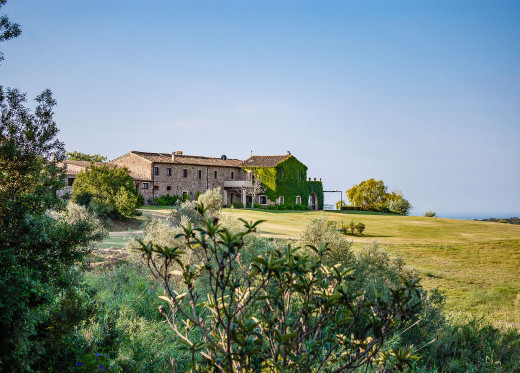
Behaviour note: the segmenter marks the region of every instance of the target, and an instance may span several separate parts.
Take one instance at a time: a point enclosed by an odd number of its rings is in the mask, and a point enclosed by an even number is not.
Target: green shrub
[[[287,245],[270,247],[266,252],[248,259],[241,254],[247,252],[247,236],[254,231],[259,223],[244,223],[244,231],[234,234],[219,225],[216,220],[205,219],[202,226],[195,227],[190,224],[182,227],[184,244],[173,247],[141,243],[141,251],[152,274],[161,280],[167,295],[159,297],[166,303],[158,309],[174,332],[175,339],[179,340],[192,355],[190,368],[218,370],[223,372],[240,371],[320,371],[324,369],[347,371],[368,364],[376,358],[386,363],[386,357],[378,354],[386,338],[407,325],[409,320],[421,309],[421,300],[415,296],[419,291],[416,280],[400,279],[398,285],[384,290],[374,297],[375,305],[365,301],[355,285],[357,276],[353,268],[339,264],[330,267],[323,262],[328,250],[326,245],[304,249]],[[172,286],[171,276],[179,276],[186,286],[182,289]],[[333,222],[323,221],[319,223],[329,232],[338,234]],[[200,264],[186,262],[181,258],[187,253],[197,258]],[[170,271],[173,265],[180,266],[180,271]],[[203,217],[205,213],[202,204],[198,209]],[[409,364],[411,358],[401,363]]]
[[[392,203],[392,211],[397,213],[401,215],[408,215],[410,211],[412,208],[412,206],[408,200],[402,197],[401,197]]]
[[[456,318],[443,325],[436,332],[436,339],[430,344],[426,345],[423,351],[423,358],[414,364],[414,370],[419,371],[440,371],[449,373],[464,372],[520,372],[520,335],[518,330],[512,328],[505,330],[500,330],[487,323],[475,318],[465,319]]]
[[[157,309],[161,302],[158,297],[164,293],[160,284],[153,278],[142,264],[132,263],[127,263],[117,267],[113,267],[107,270],[95,270],[86,274],[85,283],[93,293],[93,300],[97,305],[97,312],[88,325],[84,325],[79,332],[87,342],[87,346],[77,360],[84,364],[83,368],[88,367],[95,362],[100,362],[97,352],[101,355],[108,354],[103,366],[108,371],[139,371],[158,372],[172,370],[170,357],[174,359],[173,363],[177,371],[186,371],[187,367],[186,363],[189,359],[188,353],[171,338],[171,331],[162,318]]]
[[[283,204],[278,204],[268,205],[266,208],[270,210],[310,210],[310,209],[307,205],[303,204],[296,204],[287,203]]]
[[[359,233],[357,234],[362,235],[364,231],[366,228],[365,224],[361,222],[360,221],[357,225],[356,223],[355,230]]]
[[[424,217],[436,217],[436,213],[433,211],[429,210],[424,213]]]
[[[300,237],[300,242],[305,245],[311,245],[318,246],[323,243],[327,243],[333,252],[337,252],[340,251],[344,253],[344,257],[352,256],[351,251],[352,242],[346,239],[346,237],[338,230],[336,222],[328,220],[325,216],[319,216],[319,217],[311,219],[309,221]]]
[[[178,202],[183,202],[189,199],[185,196],[177,195],[170,195],[169,193],[160,197],[150,198],[146,201],[150,205],[165,206],[175,206]]]

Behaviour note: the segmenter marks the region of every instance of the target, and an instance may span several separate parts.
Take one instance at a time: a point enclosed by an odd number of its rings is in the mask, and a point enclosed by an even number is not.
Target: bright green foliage
[[[264,193],[268,199],[274,202],[281,196],[284,196],[284,203],[289,204],[296,204],[297,195],[301,197],[301,201],[306,204],[311,193],[316,193],[318,201],[318,209],[323,209],[323,187],[321,181],[307,181],[307,167],[291,155],[285,160],[281,162],[274,167],[243,167],[247,171],[252,171],[256,177],[262,181],[266,188]]]
[[[107,157],[97,154],[92,154],[94,155],[79,152],[77,151],[72,151],[74,152],[70,152],[66,153],[66,159],[69,160],[82,161],[99,162],[103,162],[107,160]]]
[[[367,208],[377,209],[383,207],[388,207],[389,203],[389,196],[387,192],[387,188],[384,184],[383,180],[376,180],[372,178],[353,186],[351,189],[347,190],[347,196],[352,205]]]
[[[91,165],[77,175],[72,188],[72,197],[74,201],[88,203],[102,216],[134,216],[138,205],[138,195],[131,176],[128,169],[109,165]]]
[[[114,199],[116,209],[121,215],[131,217],[135,215],[137,206],[139,205],[138,200],[138,195],[130,192],[129,190],[122,186],[121,186],[119,190]]]
[[[357,231],[357,234],[362,235],[365,229],[366,229],[366,225],[365,224],[361,222],[357,223],[356,224],[354,220],[351,220],[348,225],[343,225],[338,230],[344,234],[350,234],[354,235]]]
[[[318,249],[312,246],[306,248],[287,246],[274,248],[248,260],[241,255],[248,235],[255,232],[259,223],[244,223],[245,230],[234,234],[220,226],[216,220],[204,219],[202,227],[182,226],[183,232],[178,236],[185,244],[171,247],[142,243],[140,250],[154,276],[161,280],[167,295],[162,297],[167,307],[160,305],[159,310],[175,333],[177,339],[192,356],[191,368],[197,371],[207,371],[208,367],[215,368],[223,372],[248,372],[264,370],[274,372],[297,371],[352,371],[360,366],[367,365],[377,357],[386,339],[393,333],[406,325],[421,309],[420,290],[416,280],[402,279],[397,286],[375,294],[370,300],[355,286],[356,272],[354,268],[340,265],[328,266],[323,262],[328,250],[325,244]],[[178,276],[185,286],[172,288],[172,276]],[[199,205],[199,212],[204,216],[205,208]],[[192,261],[182,260],[187,252]]]
[[[372,178],[353,186],[351,189],[347,190],[347,196],[352,206],[360,207],[360,208],[368,210],[375,210],[385,212],[393,211],[403,215],[407,215],[412,207],[410,203],[403,197],[401,191],[387,192],[387,187],[382,180],[376,180]]]

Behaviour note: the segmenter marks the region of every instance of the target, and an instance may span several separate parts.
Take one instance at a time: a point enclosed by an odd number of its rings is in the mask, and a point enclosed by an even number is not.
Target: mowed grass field
[[[376,241],[391,254],[401,257],[421,274],[424,288],[440,288],[446,296],[448,311],[466,312],[486,318],[498,326],[512,325],[520,329],[520,226],[516,225],[452,219],[401,216],[371,213],[341,212],[295,212],[255,210],[226,209],[226,211],[246,220],[267,220],[260,227],[260,234],[269,237],[278,237],[288,239],[297,239],[310,219],[323,214],[329,219],[347,224],[352,220],[363,222],[366,226],[365,234],[360,237],[349,236],[355,242],[353,250],[360,250],[364,243]]]

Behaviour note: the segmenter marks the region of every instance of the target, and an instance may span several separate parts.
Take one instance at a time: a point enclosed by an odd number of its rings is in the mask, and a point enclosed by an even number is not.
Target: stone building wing
[[[178,152],[168,153],[155,153],[135,151],[132,151],[128,154],[133,154],[149,161],[153,163],[174,164],[196,165],[205,166],[235,167],[239,167],[243,160],[235,159],[229,159],[225,157],[220,158],[199,156],[187,155]]]
[[[119,167],[121,167],[121,165],[111,162],[97,162],[85,161],[67,160],[63,160],[57,164],[65,169],[65,174],[70,177],[74,177],[91,165],[99,166],[104,165]],[[135,180],[142,180],[141,176],[132,172],[133,171],[129,169],[131,177]]]

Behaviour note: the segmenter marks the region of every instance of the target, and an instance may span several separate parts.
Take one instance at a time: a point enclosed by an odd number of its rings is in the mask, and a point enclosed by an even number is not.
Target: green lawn
[[[355,241],[354,250],[359,250],[365,242],[377,241],[393,255],[404,258],[407,264],[417,269],[423,278],[422,283],[425,288],[440,288],[447,296],[447,310],[467,312],[487,318],[496,325],[513,325],[520,329],[520,226],[507,224],[450,219],[402,216],[379,214],[363,214],[348,212],[323,212],[328,219],[346,223],[351,220],[360,221],[366,224],[366,234],[362,237],[351,237]],[[321,212],[296,212],[228,209],[227,211],[246,220],[267,219],[261,226],[261,235],[297,239],[310,218],[318,216]]]
[[[427,288],[440,288],[447,296],[447,310],[467,312],[486,317],[496,325],[513,325],[520,329],[520,225],[452,219],[419,217],[351,211],[332,212],[292,211],[271,211],[252,209],[224,209],[224,211],[247,220],[267,220],[260,227],[260,234],[267,237],[277,237],[292,240],[297,239],[310,219],[323,214],[329,219],[347,224],[352,220],[363,222],[366,226],[365,234],[361,237],[355,236],[350,237],[354,242],[354,251],[363,247],[364,243],[376,241],[394,255],[404,258],[407,264],[415,268],[421,274],[423,286]],[[168,216],[171,211],[168,207],[147,206],[144,213]],[[122,237],[113,237],[103,242],[102,247],[123,246],[126,238]]]

